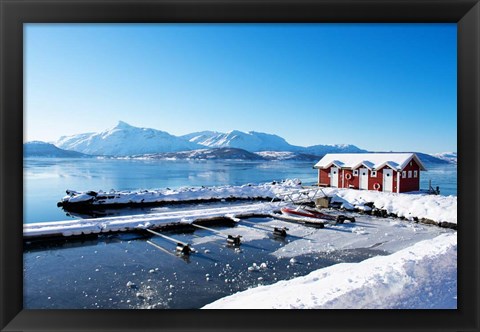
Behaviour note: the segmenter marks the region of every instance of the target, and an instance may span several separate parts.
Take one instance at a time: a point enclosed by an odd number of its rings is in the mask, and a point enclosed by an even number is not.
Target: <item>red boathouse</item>
[[[417,191],[420,189],[420,171],[426,171],[425,167],[415,153],[341,153],[337,154],[327,154],[313,167],[318,169],[318,186],[371,190],[400,193],[404,192]]]

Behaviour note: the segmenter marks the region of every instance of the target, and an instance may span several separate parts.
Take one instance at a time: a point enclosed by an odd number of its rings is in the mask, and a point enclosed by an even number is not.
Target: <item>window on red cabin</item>
[[[414,172],[414,178],[417,178],[418,176],[418,172],[416,169]]]
[[[408,178],[411,178],[412,176],[412,171],[408,171]]]
[[[402,178],[406,178],[406,171],[402,171]]]

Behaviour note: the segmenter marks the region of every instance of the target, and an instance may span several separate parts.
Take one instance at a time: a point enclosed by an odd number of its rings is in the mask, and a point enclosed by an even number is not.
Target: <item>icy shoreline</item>
[[[354,309],[455,309],[457,305],[457,233],[441,235],[431,240],[426,240],[387,256],[377,256],[358,263],[342,263],[317,270],[305,276],[278,282],[272,285],[256,287],[218,300],[203,307],[205,309]]]
[[[68,195],[62,198],[58,205],[66,208],[78,206],[87,208],[110,207],[115,206],[119,207],[131,204],[139,204],[185,202],[193,202],[220,200],[251,200],[260,199],[269,200],[286,193],[297,192],[299,197],[301,189],[313,192],[319,189],[318,187],[311,187],[304,189],[298,179],[259,184],[248,184],[239,186],[198,187],[192,188],[185,187],[175,190],[171,189],[134,191],[86,192],[67,191]],[[339,204],[340,208],[365,212],[367,213],[380,211],[389,215],[415,221],[423,220],[439,224],[444,223],[457,224],[457,215],[456,211],[457,201],[457,196],[439,196],[422,193],[402,193],[402,194],[350,189],[322,188],[323,193],[332,198],[331,202]]]
[[[401,194],[347,189],[323,188],[322,192],[331,198],[331,202],[338,203],[342,209],[369,213],[381,211],[412,221],[426,220],[441,226],[445,223],[456,227],[457,221],[457,198],[453,196],[438,196],[423,194]],[[294,197],[300,197],[306,194],[318,191],[317,187],[305,189],[298,180],[287,180],[282,182],[268,183],[256,185],[250,184],[239,186],[184,188],[177,190],[168,189],[156,191],[114,192],[107,194],[99,192],[95,197],[90,194],[71,191],[71,194],[63,198],[64,202],[84,204],[90,202],[92,206],[98,207],[103,206],[102,200],[89,201],[93,198],[106,195],[109,204],[128,204],[128,202],[148,202],[156,200],[179,202],[188,202],[213,199],[252,199],[260,197],[267,199],[272,199],[282,194],[289,193]],[[229,208],[199,209],[194,206],[186,212],[181,211],[174,213],[157,215],[153,214],[91,219],[79,219],[60,222],[49,222],[24,224],[24,237],[61,234],[65,236],[142,229],[154,226],[160,223],[185,221],[193,222],[195,218],[216,216],[217,217],[246,213],[272,213],[279,206],[271,203],[244,204],[234,211]]]

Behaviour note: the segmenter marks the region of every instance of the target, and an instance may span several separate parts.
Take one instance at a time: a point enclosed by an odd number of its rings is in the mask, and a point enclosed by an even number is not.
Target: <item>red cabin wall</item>
[[[378,184],[380,186],[378,191],[383,191],[383,170],[387,167],[385,167],[377,171],[376,177],[371,177],[371,170],[368,170],[368,190],[375,190],[375,184]],[[353,170],[343,170],[344,178],[344,188],[359,189],[359,183],[360,179],[358,175],[353,177]],[[397,172],[393,170],[393,187],[392,192],[397,192]],[[351,174],[351,178],[352,179],[348,180],[346,174]],[[339,172],[342,174],[342,171]]]
[[[379,183],[380,184],[380,188],[379,191],[384,191],[383,184],[383,171],[386,169],[391,169],[390,167],[386,166],[384,166],[384,167],[378,170],[377,173],[377,177],[375,182]],[[398,184],[397,177],[398,179],[398,172],[394,170],[393,169],[392,177],[393,175],[393,179],[392,192],[395,193],[397,192]],[[372,185],[372,191],[373,189],[373,183]]]
[[[345,169],[340,171],[341,175],[343,172],[343,188],[359,189],[359,177],[357,176],[353,176],[353,171],[348,169]],[[352,177],[349,179],[347,179],[347,174],[348,174]]]
[[[319,169],[318,180],[318,184],[321,186],[330,186],[331,180],[329,175],[331,170],[331,167],[335,167],[337,166],[332,166],[330,167],[325,169]],[[339,169],[339,171],[337,175],[338,177],[338,187],[340,188],[342,187],[341,176],[341,169]]]
[[[401,175],[400,177],[400,192],[404,192],[417,191],[420,189],[420,168],[418,164],[412,159],[402,171],[406,171],[406,176],[404,179]],[[412,171],[412,177],[408,179],[408,171]],[[415,169],[417,172],[417,178],[414,177],[414,173]],[[402,172],[400,172],[401,174],[402,176]]]
[[[318,172],[318,184],[321,186],[330,186],[330,179],[328,175],[330,171],[330,169],[319,169]]]
[[[378,190],[379,191],[383,191],[383,169],[377,171],[376,177],[372,177],[371,174],[372,174],[370,170],[369,171],[369,177],[368,186],[368,190],[377,190],[374,188],[375,184],[379,184],[380,186]]]

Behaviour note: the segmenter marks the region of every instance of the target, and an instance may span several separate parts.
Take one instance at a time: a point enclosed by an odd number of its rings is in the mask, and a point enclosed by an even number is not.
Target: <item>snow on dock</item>
[[[278,194],[288,191],[297,189],[301,189],[301,181],[296,179],[279,182],[272,182],[261,184],[247,184],[239,186],[193,187],[185,187],[174,190],[169,188],[158,190],[122,191],[118,191],[112,190],[108,192],[99,191],[97,192],[93,191],[79,192],[71,190],[67,190],[67,196],[62,198],[58,205],[66,208],[78,206],[86,208],[110,207],[132,205],[152,204],[157,203],[192,202],[235,199],[239,200],[244,199],[272,199]]]
[[[224,207],[195,209],[139,215],[90,219],[79,219],[73,220],[24,224],[23,232],[23,236],[25,240],[41,237],[66,236],[86,235],[90,234],[137,230],[144,229],[170,223],[191,223],[199,219],[221,217],[229,218],[252,214],[269,214],[279,206],[272,203],[257,203],[255,204],[247,204]]]

